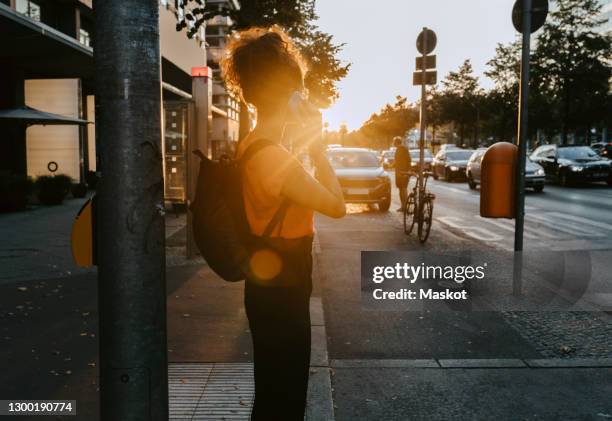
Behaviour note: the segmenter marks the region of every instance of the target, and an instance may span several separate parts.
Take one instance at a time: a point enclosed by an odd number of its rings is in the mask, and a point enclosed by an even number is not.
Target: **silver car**
[[[482,160],[487,149],[488,148],[480,148],[474,152],[468,161],[466,172],[467,181],[470,189],[476,189],[479,184],[481,184],[481,168]],[[525,188],[533,188],[534,191],[539,193],[544,190],[545,178],[545,173],[543,167],[527,158],[526,164],[525,181]]]

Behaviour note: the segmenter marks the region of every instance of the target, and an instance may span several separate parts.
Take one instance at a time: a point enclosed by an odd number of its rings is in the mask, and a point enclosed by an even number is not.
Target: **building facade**
[[[67,174],[76,182],[83,182],[88,172],[95,172],[102,147],[95,139],[95,104],[93,42],[95,38],[94,13],[91,0],[0,0],[0,109],[10,109],[26,105],[38,110],[87,120],[91,123],[85,127],[73,126],[40,126],[18,127],[14,124],[1,129],[6,138],[0,145],[0,172],[24,174],[34,177],[50,174],[49,161],[57,164],[57,173]],[[204,29],[191,40],[182,32],[177,32],[175,12],[170,2],[160,2],[160,38],[162,83],[161,87],[164,107],[174,109],[177,102],[190,100],[192,87],[191,68],[206,66]],[[176,136],[176,132],[168,133],[166,126],[162,125],[165,151],[167,135]],[[183,129],[182,137],[187,136]]]
[[[223,56],[227,38],[233,23],[230,17],[217,16],[207,22],[206,29],[207,55],[208,59],[207,64],[212,69],[214,81],[213,86],[213,106],[223,112],[213,112],[213,124],[211,136],[211,142],[214,158],[225,154],[232,156],[239,140],[240,124],[240,102],[235,96],[227,92],[221,79],[220,62]],[[206,4],[209,9],[223,9],[237,10],[240,6],[237,0],[208,0]]]

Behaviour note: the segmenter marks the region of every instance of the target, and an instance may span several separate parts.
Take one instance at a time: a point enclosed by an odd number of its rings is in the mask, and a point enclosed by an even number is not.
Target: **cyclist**
[[[399,212],[403,212],[406,206],[408,195],[408,186],[410,177],[411,165],[411,157],[408,150],[404,145],[401,137],[398,136],[394,138],[394,146],[396,147],[395,156],[395,175],[396,187],[398,188],[401,202],[401,207],[396,210]]]

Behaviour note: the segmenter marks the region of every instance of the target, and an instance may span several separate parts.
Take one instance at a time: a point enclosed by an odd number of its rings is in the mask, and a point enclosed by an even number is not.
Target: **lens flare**
[[[253,275],[260,281],[269,281],[279,275],[282,269],[283,263],[281,257],[275,251],[268,249],[262,249],[257,251],[251,256],[250,263],[250,268]]]

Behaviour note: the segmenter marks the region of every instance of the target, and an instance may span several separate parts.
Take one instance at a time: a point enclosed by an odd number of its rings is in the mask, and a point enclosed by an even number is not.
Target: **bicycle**
[[[429,236],[432,223],[435,195],[427,190],[427,182],[429,178],[434,173],[428,172],[422,172],[423,179],[420,184],[418,179],[418,173],[411,172],[410,175],[416,175],[417,179],[414,187],[412,191],[408,196],[406,205],[404,209],[404,231],[406,235],[410,235],[416,224],[418,237],[421,243],[425,243]],[[421,189],[418,188],[421,183]]]

